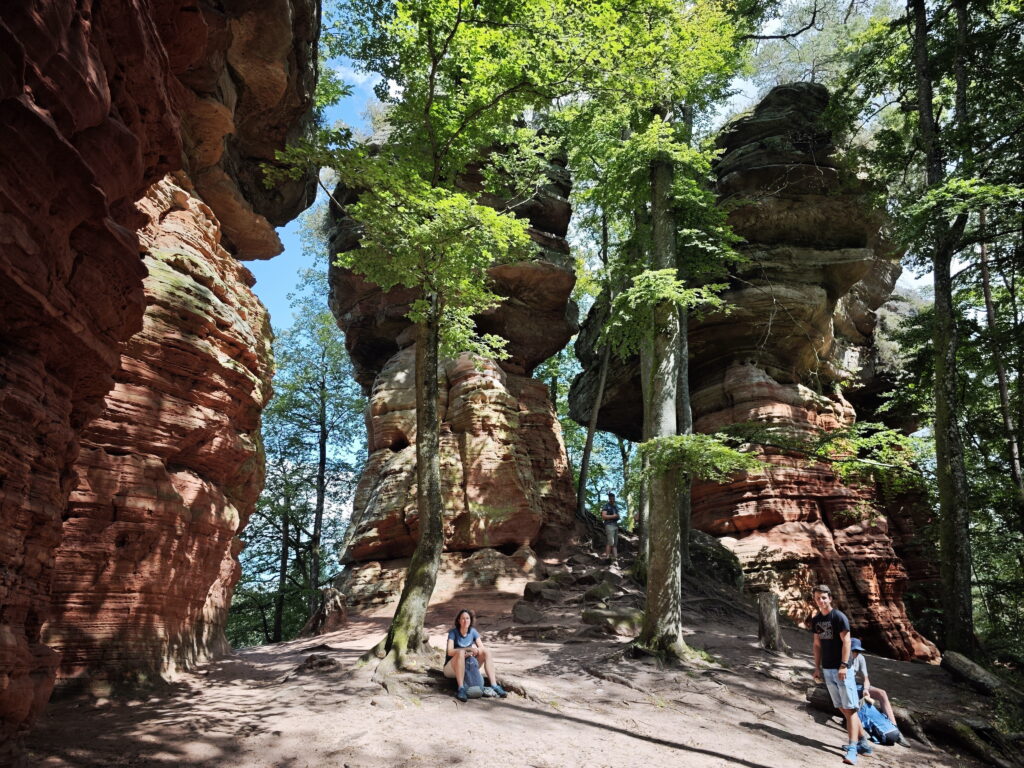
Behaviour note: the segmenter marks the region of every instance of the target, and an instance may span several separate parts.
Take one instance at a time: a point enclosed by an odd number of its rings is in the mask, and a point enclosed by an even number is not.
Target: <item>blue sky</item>
[[[284,329],[292,324],[292,315],[287,296],[293,292],[298,281],[298,273],[309,266],[308,260],[303,253],[299,237],[299,220],[297,219],[277,230],[285,249],[282,253],[270,260],[257,260],[244,262],[256,278],[255,292],[269,311],[274,329]],[[363,115],[368,103],[374,99],[372,90],[376,77],[356,71],[344,62],[333,62],[336,71],[343,81],[352,87],[352,94],[337,105],[327,110],[328,121],[332,123],[342,122],[358,130],[369,130]]]

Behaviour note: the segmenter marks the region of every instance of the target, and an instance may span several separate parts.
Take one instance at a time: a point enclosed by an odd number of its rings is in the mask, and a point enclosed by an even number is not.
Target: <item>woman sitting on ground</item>
[[[458,612],[455,618],[454,627],[448,633],[446,651],[446,662],[442,673],[447,677],[455,679],[458,687],[456,696],[461,701],[467,701],[468,695],[464,679],[467,657],[475,657],[480,667],[485,670],[489,684],[483,688],[483,696],[488,697],[506,697],[507,693],[496,681],[493,661],[489,652],[484,648],[480,634],[473,626],[475,616],[471,611],[464,609]]]

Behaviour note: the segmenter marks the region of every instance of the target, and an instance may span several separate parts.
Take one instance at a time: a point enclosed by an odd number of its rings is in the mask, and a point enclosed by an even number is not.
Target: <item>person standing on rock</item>
[[[617,545],[618,525],[621,517],[614,493],[608,492],[608,500],[601,508],[601,514],[602,520],[605,526],[606,536],[606,542],[605,557],[613,563],[617,560]]]
[[[830,586],[821,584],[813,588],[813,600],[818,610],[811,620],[811,628],[813,632],[814,681],[819,682],[824,681],[835,707],[839,709],[845,718],[848,738],[844,751],[843,763],[852,765],[856,764],[859,754],[871,754],[873,750],[866,737],[857,713],[859,704],[855,676],[850,671],[852,659],[850,628],[849,620],[844,613],[833,607]]]

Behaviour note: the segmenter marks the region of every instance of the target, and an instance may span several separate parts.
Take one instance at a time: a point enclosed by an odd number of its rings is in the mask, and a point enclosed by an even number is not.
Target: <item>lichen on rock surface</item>
[[[729,309],[690,321],[690,383],[694,430],[709,434],[744,421],[769,426],[796,438],[852,425],[858,416],[847,393],[872,384],[874,311],[888,299],[900,271],[897,251],[884,239],[884,215],[870,206],[868,192],[852,173],[838,164],[831,137],[821,120],[830,96],[822,85],[801,83],[776,87],[748,114],[736,119],[719,135],[718,190],[734,231],[744,239],[738,248],[745,260],[733,268],[723,299]],[[888,528],[906,526],[907,520],[890,521],[874,489],[845,485],[828,467],[765,445],[760,451],[767,473],[739,476],[728,484],[693,483],[692,525],[722,538],[741,560],[749,586],[778,592],[783,611],[799,622],[810,616],[809,588],[821,580],[831,584],[842,607],[870,642],[900,658],[937,659],[937,649],[911,626],[901,597],[910,576],[897,553]],[[598,415],[598,426],[639,441],[642,418],[638,365],[635,360],[614,360]],[[608,311],[606,300],[599,299],[580,333],[576,349],[585,369],[570,391],[571,415],[583,424],[589,418],[597,382],[596,334]]]
[[[301,0],[268,0],[223,8],[210,3],[173,0],[60,3],[49,0],[31,0],[0,5],[0,255],[0,350],[0,474],[3,478],[0,605],[0,763],[12,756],[17,736],[45,705],[53,683],[58,656],[39,640],[50,611],[50,587],[66,502],[76,483],[75,463],[80,432],[102,409],[121,363],[121,345],[141,328],[146,304],[138,231],[148,220],[136,203],[167,173],[184,168],[203,177],[213,215],[231,223],[223,243],[237,245],[254,236],[251,256],[268,256],[280,248],[272,227],[294,215],[311,200],[311,177],[274,190],[262,190],[257,166],[301,128],[313,104],[318,18],[315,5]],[[139,393],[124,406],[137,415],[160,399],[153,393]],[[141,472],[142,496],[153,492],[151,479]],[[197,443],[186,449],[197,455],[212,450]],[[252,55],[259,74],[248,75],[247,59]]]
[[[220,225],[207,205],[195,196],[183,174],[157,182],[138,206],[150,221],[138,234],[145,251],[147,308],[142,329],[125,344],[115,386],[107,396],[102,414],[84,429],[76,468],[80,479],[68,502],[52,587],[52,617],[43,630],[43,640],[63,655],[58,677],[65,684],[151,680],[227,650],[223,632],[231,591],[239,575],[236,535],[248,519],[262,486],[262,452],[259,438],[260,414],[270,394],[270,328],[266,311],[251,290],[252,274],[220,245]]]

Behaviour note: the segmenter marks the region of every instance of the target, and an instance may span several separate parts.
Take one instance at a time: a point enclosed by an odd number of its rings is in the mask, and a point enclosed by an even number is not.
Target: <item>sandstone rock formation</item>
[[[262,455],[259,438],[260,413],[270,393],[270,330],[266,311],[250,289],[251,274],[220,245],[220,225],[210,208],[192,194],[184,175],[156,183],[138,205],[150,221],[139,233],[148,275],[144,285],[148,305],[141,330],[124,345],[115,387],[106,397],[103,412],[84,429],[76,469],[79,479],[64,513],[63,540],[57,551],[52,588],[51,620],[43,627],[43,642],[63,654],[58,677],[65,681],[151,679],[228,648],[222,633],[231,592],[239,574],[233,538],[248,519],[262,486]]]
[[[300,0],[265,0],[225,9],[203,0],[117,0],[102,3],[29,0],[0,7],[0,291],[0,522],[4,531],[0,544],[0,763],[9,759],[11,739],[43,707],[53,682],[58,656],[40,642],[40,631],[49,614],[54,551],[61,538],[62,513],[74,483],[80,429],[100,412],[120,363],[120,344],[141,328],[146,299],[141,282],[146,275],[136,231],[148,221],[135,203],[169,171],[188,167],[226,228],[225,242],[265,258],[279,247],[272,229],[307,203],[306,183],[269,193],[259,190],[255,167],[299,127],[311,105],[318,23],[315,7]]]
[[[457,595],[467,605],[476,605],[487,600],[522,596],[527,582],[537,578],[543,567],[531,548],[523,545],[509,556],[489,547],[466,552],[450,551],[443,554],[431,603],[448,603]],[[383,562],[371,561],[344,571],[338,580],[338,587],[346,596],[346,606],[365,616],[391,617],[394,613],[395,603],[401,591],[409,561],[407,557]]]
[[[569,220],[568,183],[564,168],[552,166],[550,186],[531,203],[518,209],[529,218],[539,251],[536,260],[495,266],[489,272],[497,293],[505,297],[502,305],[477,320],[481,330],[507,338],[510,357],[498,363],[464,357],[443,362],[439,369],[443,495],[446,505],[446,547],[449,552],[498,547],[509,553],[522,546],[557,544],[572,524],[574,493],[560,428],[545,385],[529,377],[537,365],[564,346],[576,329],[576,310],[569,298],[575,279],[564,238]],[[369,456],[359,483],[343,556],[346,564],[411,556],[418,536],[415,485],[415,427],[414,356],[412,325],[404,318],[415,293],[402,288],[385,292],[345,269],[331,269],[331,302],[361,382],[371,399],[367,422]],[[331,251],[344,252],[358,246],[353,229],[341,208],[335,207],[336,232]],[[343,204],[352,200],[352,194],[339,190],[335,198]],[[476,191],[470,178],[466,188]]]
[[[739,118],[723,131],[717,143],[725,150],[716,167],[723,204],[731,207],[729,222],[742,239],[746,262],[735,269],[724,297],[731,311],[697,320],[690,326],[690,383],[695,431],[710,433],[741,421],[771,425],[791,435],[808,435],[854,423],[857,413],[843,392],[871,376],[873,312],[888,298],[900,270],[897,255],[883,238],[883,217],[869,208],[864,188],[834,162],[834,145],[819,120],[829,100],[825,88],[811,83],[777,87],[747,116]],[[901,598],[908,578],[889,531],[893,525],[871,489],[845,486],[829,468],[765,446],[766,475],[742,477],[724,486],[696,483],[693,492],[693,526],[721,537],[742,561],[748,584],[778,592],[784,612],[799,621],[809,617],[809,587],[822,580],[833,585],[837,604],[847,611],[867,642],[900,658],[936,659],[936,648],[911,627]],[[599,413],[598,426],[638,440],[641,409],[637,362],[618,360]],[[600,301],[582,331],[576,350],[587,369],[574,384],[571,398],[574,419],[586,422],[594,396],[598,368],[593,336],[608,305]]]

